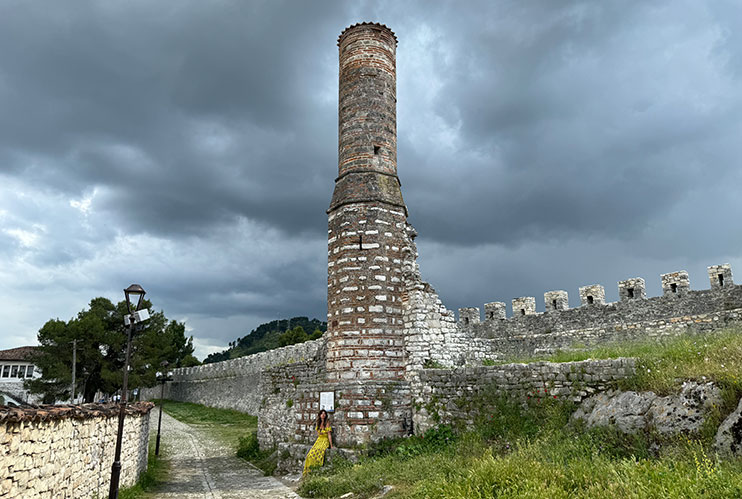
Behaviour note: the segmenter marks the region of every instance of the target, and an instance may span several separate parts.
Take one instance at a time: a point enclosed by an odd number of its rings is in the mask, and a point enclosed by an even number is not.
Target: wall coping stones
[[[114,417],[118,415],[120,410],[119,404],[94,404],[70,405],[47,405],[18,407],[0,406],[0,423],[8,423],[73,419],[87,419],[99,417]],[[132,404],[126,404],[126,415],[147,415],[155,405],[150,402],[137,402]]]

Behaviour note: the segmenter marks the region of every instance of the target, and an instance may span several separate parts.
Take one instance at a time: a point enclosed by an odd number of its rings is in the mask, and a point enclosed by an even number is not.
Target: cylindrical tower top
[[[396,176],[396,37],[390,29],[380,24],[360,23],[345,29],[338,39],[339,59],[339,177],[353,171],[373,171]]]
[[[396,36],[387,26],[374,23],[360,23],[346,28],[338,37],[339,57],[339,120],[338,177],[328,213],[346,204],[373,202],[380,202],[401,208],[406,211],[397,174],[396,95]]]

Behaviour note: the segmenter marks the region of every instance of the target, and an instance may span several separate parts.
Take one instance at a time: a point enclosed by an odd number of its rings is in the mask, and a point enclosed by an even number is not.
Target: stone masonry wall
[[[178,368],[173,371],[173,380],[165,385],[165,398],[181,401],[196,403],[212,407],[234,409],[257,416],[261,406],[261,397],[259,389],[261,373],[265,370],[278,365],[287,364],[324,357],[325,341],[324,337],[319,339],[225,361],[186,368]],[[160,399],[161,387],[159,386],[142,389],[140,398],[144,400]]]
[[[579,307],[570,309],[555,308],[552,301],[546,304],[547,312],[523,315],[516,314],[509,318],[486,315],[483,322],[472,321],[470,309],[466,309],[467,321],[459,320],[458,327],[470,337],[484,339],[493,358],[501,358],[505,356],[525,356],[569,348],[575,345],[592,345],[609,342],[659,337],[689,332],[706,332],[742,322],[742,286],[732,284],[730,276],[723,287],[717,286],[709,290],[683,290],[676,293],[671,292],[659,297],[645,298],[643,287],[632,291],[632,298],[628,296],[625,280],[621,284],[622,301],[612,303],[601,303],[602,297],[597,293],[592,303],[586,303]],[[480,348],[476,354],[487,356]]]
[[[312,444],[316,438],[314,426],[317,417],[321,392],[334,392],[335,411],[329,414],[333,429],[333,442],[340,447],[353,447],[384,438],[403,436],[411,432],[411,394],[409,382],[401,381],[350,381],[342,383],[322,381],[324,366],[321,361],[311,361],[276,367],[263,372],[261,384],[261,408],[258,414],[258,439],[262,448],[269,448],[283,442]]]
[[[106,497],[108,493],[118,427],[118,405],[87,404],[80,406],[42,406],[32,409],[12,409],[0,407],[0,499],[20,498],[79,498]],[[129,405],[125,422],[122,455],[121,487],[133,486],[147,467],[149,428],[149,413],[153,405],[148,402]]]
[[[419,372],[419,379],[414,386],[414,413],[413,417],[415,434],[419,434],[436,425],[456,423],[472,424],[478,415],[479,408],[468,407],[465,400],[484,394],[504,395],[523,400],[529,397],[551,397],[564,398],[577,402],[593,393],[611,388],[617,381],[635,374],[635,360],[630,358],[595,360],[564,363],[538,362],[527,364],[515,364],[447,369],[424,369]]]

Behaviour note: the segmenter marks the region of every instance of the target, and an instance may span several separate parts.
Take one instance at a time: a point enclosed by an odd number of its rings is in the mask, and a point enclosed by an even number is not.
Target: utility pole
[[[76,384],[76,351],[77,339],[72,341],[73,345],[72,369],[71,402],[73,405],[75,400]]]

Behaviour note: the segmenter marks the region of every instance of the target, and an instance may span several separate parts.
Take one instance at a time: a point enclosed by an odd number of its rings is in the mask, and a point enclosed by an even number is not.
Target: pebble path
[[[161,488],[152,496],[164,499],[191,499],[200,498],[219,499],[250,498],[261,499],[266,498],[275,499],[296,498],[300,497],[276,478],[264,476],[262,472],[243,460],[234,455],[234,450],[211,437],[206,431],[179,421],[163,413],[162,428],[162,446],[165,455],[161,457],[169,462],[169,473]],[[156,426],[151,427],[156,431]]]

